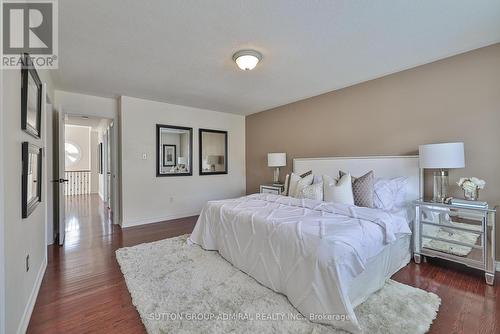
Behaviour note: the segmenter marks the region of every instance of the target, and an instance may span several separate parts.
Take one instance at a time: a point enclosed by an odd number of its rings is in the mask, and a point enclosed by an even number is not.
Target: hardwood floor
[[[88,196],[73,196],[67,202],[67,226],[66,243],[64,247],[53,246],[49,247],[49,260],[47,268],[28,329],[28,333],[146,333],[137,312],[131,302],[130,296],[115,257],[115,250],[119,248],[190,233],[195,225],[196,217],[192,217],[127,229],[123,230],[119,227],[111,224],[103,203],[96,194]],[[418,265],[411,263],[393,276],[394,280],[436,293],[443,299],[437,319],[433,323],[430,333],[500,333],[500,316],[498,312],[500,308],[500,274],[496,278],[496,286],[492,287],[485,284],[483,275],[477,271],[461,267],[457,268],[438,261],[431,261]]]

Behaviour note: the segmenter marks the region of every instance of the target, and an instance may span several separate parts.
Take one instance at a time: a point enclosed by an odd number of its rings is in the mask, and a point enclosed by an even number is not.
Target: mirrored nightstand
[[[260,193],[267,193],[279,195],[284,191],[284,184],[280,185],[274,184],[268,184],[266,185],[260,185]]]
[[[420,200],[415,202],[416,212],[416,218],[414,222],[414,259],[416,263],[421,263],[421,256],[435,257],[456,262],[484,271],[487,284],[493,285],[495,274],[495,230],[496,208],[477,208],[431,202]]]

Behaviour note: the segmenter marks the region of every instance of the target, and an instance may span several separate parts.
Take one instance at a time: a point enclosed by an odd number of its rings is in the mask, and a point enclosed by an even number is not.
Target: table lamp
[[[268,153],[267,158],[268,163],[268,167],[275,167],[273,179],[273,183],[276,184],[280,184],[279,181],[279,167],[287,166],[286,165],[286,153]]]
[[[419,146],[419,160],[420,168],[425,169],[439,169],[439,171],[435,171],[433,177],[433,201],[441,203],[448,197],[448,169],[459,168],[465,168],[464,157],[464,143],[460,142],[455,143],[446,143],[422,145]]]
[[[185,157],[178,157],[177,159],[177,163],[180,167],[181,168],[185,168],[187,164],[187,158]]]

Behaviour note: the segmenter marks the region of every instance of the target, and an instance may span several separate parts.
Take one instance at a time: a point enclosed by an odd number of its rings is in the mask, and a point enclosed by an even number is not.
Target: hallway
[[[66,238],[64,247],[48,246],[48,264],[28,329],[28,333],[145,333],[144,328],[138,314],[133,305],[123,277],[115,257],[114,251],[119,248],[158,240],[191,232],[197,217],[184,218],[166,223],[153,224],[143,227],[129,228],[123,231],[120,227],[111,223],[104,204],[97,194],[89,195],[67,196],[66,207]]]

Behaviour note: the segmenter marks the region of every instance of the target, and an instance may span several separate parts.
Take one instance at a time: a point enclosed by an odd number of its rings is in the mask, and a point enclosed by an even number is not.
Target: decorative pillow
[[[374,196],[374,174],[372,170],[364,175],[359,177],[352,177],[352,188],[354,200],[354,204],[357,206],[364,207],[373,208]],[[340,178],[347,173],[339,170],[339,176]]]
[[[285,183],[285,190],[283,194],[286,196],[293,196],[296,194],[297,184],[301,179],[311,175],[312,178],[312,171],[307,172],[300,175],[294,173],[290,173],[292,174],[286,176]],[[313,183],[311,181],[309,184]]]
[[[321,182],[319,183],[314,183],[310,185],[303,187],[299,193],[298,194],[297,198],[301,198],[317,200],[323,200],[323,183]]]
[[[299,178],[295,184],[294,181],[294,175],[297,176],[293,172],[291,176],[289,196],[294,197],[298,197],[302,190],[307,186],[311,185],[313,181],[313,175],[309,174],[303,178],[299,176]]]
[[[405,202],[406,194],[407,177],[398,177],[389,179],[383,178],[376,178],[374,185],[374,207],[377,208],[390,211],[403,207]]]
[[[354,205],[354,200],[353,196],[351,174],[345,174],[337,181],[329,176],[323,174],[323,200],[327,202],[333,202]]]

